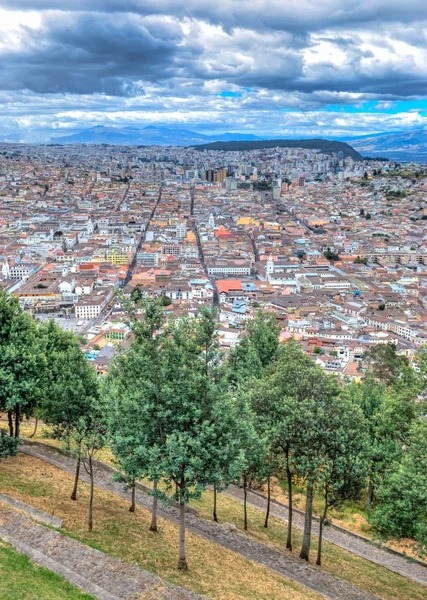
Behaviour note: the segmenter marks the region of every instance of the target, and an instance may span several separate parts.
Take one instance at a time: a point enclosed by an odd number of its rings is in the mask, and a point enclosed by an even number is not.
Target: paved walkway
[[[202,519],[192,512],[186,515],[187,528],[194,533],[210,541],[239,554],[313,590],[331,600],[377,600],[375,596],[361,590],[352,584],[333,576],[317,567],[306,562],[289,553],[276,550],[251,539],[243,533],[232,532],[227,528],[210,521]],[[21,451],[46,461],[69,473],[74,474],[75,464],[74,460],[60,453],[55,448],[42,445],[33,446],[22,444]],[[125,498],[129,498],[129,492],[125,492],[120,483],[112,480],[111,475],[111,470],[103,467],[102,463],[96,467],[95,478],[96,486],[100,488]],[[175,523],[179,523],[179,512],[175,506],[166,506],[160,503],[159,515]],[[152,498],[142,490],[136,489],[136,504],[151,510]],[[81,469],[81,480],[88,481],[86,473]]]
[[[323,538],[328,541],[363,558],[387,568],[416,582],[427,586],[427,566],[412,561],[378,546],[360,537],[336,528],[325,526],[323,530]],[[288,506],[272,500],[270,508],[270,515],[287,522],[288,514]],[[266,499],[259,494],[248,491],[248,504],[254,508],[265,512],[266,506]],[[243,490],[235,486],[230,486],[223,494],[243,502]],[[304,517],[300,512],[293,511],[293,525],[299,529],[304,530]],[[318,536],[318,521],[313,519],[312,533]]]
[[[73,584],[100,600],[181,600],[203,600],[202,596],[165,582],[158,577],[132,564],[121,561],[35,522],[20,514],[16,513],[0,504],[0,537],[37,563],[62,576]]]

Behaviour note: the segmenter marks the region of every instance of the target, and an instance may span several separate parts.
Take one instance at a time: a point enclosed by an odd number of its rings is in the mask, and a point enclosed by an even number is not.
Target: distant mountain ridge
[[[427,130],[421,129],[416,129],[403,132],[376,134],[369,137],[346,138],[351,145],[364,156],[385,156],[393,160],[404,161],[427,162]]]
[[[354,160],[363,160],[362,155],[346,142],[316,138],[314,139],[301,139],[297,140],[283,139],[244,141],[217,142],[194,146],[198,150],[203,150],[244,151],[267,148],[282,147],[310,149],[318,149],[326,154],[342,152],[345,157],[350,157]]]
[[[120,128],[98,125],[81,132],[66,136],[51,138],[51,143],[64,144],[106,144],[129,145],[160,145],[189,146],[212,142],[221,140],[225,141],[232,140],[256,140],[261,139],[252,134],[226,133],[211,136],[197,133],[186,129],[178,129],[155,126],[149,126],[142,129],[128,127]]]
[[[98,125],[80,132],[65,136],[51,138],[51,143],[62,144],[96,144],[129,145],[189,146],[201,149],[228,150],[246,150],[255,148],[286,147],[318,148],[326,153],[342,151],[345,156],[351,156],[356,160],[363,159],[354,149],[345,142],[333,141],[322,139],[308,140],[264,139],[253,134],[230,133],[207,135],[184,129],[179,129],[156,126],[149,126],[142,129],[127,127],[120,128]]]

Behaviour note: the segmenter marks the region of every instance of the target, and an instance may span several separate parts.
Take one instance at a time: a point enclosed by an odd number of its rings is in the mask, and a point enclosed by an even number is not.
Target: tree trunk
[[[286,456],[286,468],[287,472],[288,494],[288,516],[287,535],[286,548],[292,551],[292,535],[293,513],[293,500],[292,475],[291,471],[289,467],[289,452],[287,449]]]
[[[247,513],[247,483],[246,476],[244,476],[243,480],[244,500],[244,529],[246,532],[248,528]]]
[[[19,438],[20,432],[20,408],[18,405],[15,409],[15,438]]]
[[[267,505],[264,526],[266,528],[268,527],[268,523],[270,511],[271,495],[271,487],[270,476],[268,476],[267,481]]]
[[[131,504],[129,508],[129,512],[135,512],[135,481],[133,481],[131,488]]]
[[[9,433],[10,437],[13,437],[14,433],[13,421],[12,412],[10,409],[8,412],[8,419]]]
[[[29,438],[33,438],[35,435],[37,431],[38,425],[38,417],[36,417],[34,430],[33,431],[31,435],[30,434]]]
[[[318,546],[318,550],[316,564],[321,567],[321,558],[322,546],[323,532],[323,528],[324,522],[326,518],[328,507],[328,497],[326,492],[325,495],[325,501],[324,510],[319,522],[319,531]]]
[[[70,498],[73,500],[77,500],[77,493],[79,477],[80,468],[81,460],[80,451],[80,447],[78,452],[77,459],[74,482],[72,493]]]
[[[371,507],[374,500],[374,488],[373,483],[371,477],[369,480],[367,496],[367,507],[369,508]]]
[[[217,489],[216,484],[214,484],[213,489],[213,516],[214,522],[218,523],[217,512]]]
[[[188,569],[186,554],[186,541],[185,532],[186,534],[185,525],[185,503],[180,499],[180,526],[179,549],[179,556],[178,569],[181,570],[187,571]]]
[[[92,458],[90,455],[89,460],[89,465],[90,487],[89,505],[88,512],[88,528],[89,532],[92,532],[93,526],[93,506],[94,486],[94,482],[93,471]]]
[[[154,481],[153,488],[154,493],[153,498],[152,511],[152,515],[151,522],[149,530],[153,532],[157,532],[157,509],[158,499],[156,494],[157,490],[157,485],[158,485],[156,481]]]
[[[300,558],[308,561],[309,557],[311,537],[312,519],[313,492],[313,484],[307,484],[305,517],[304,528],[303,541],[300,554]]]

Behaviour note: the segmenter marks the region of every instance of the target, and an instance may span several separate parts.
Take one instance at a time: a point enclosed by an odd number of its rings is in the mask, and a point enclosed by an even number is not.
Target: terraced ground
[[[45,568],[38,566],[23,554],[18,552],[9,545],[0,540],[0,598],[11,600],[93,600],[93,597],[82,592],[59,576]]]

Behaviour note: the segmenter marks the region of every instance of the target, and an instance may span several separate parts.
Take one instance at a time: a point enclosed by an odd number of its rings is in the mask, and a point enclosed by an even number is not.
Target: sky
[[[40,141],[98,125],[142,127],[157,125],[185,128],[203,133],[248,132],[259,135],[346,136],[427,128],[427,10],[422,0],[0,0],[0,139],[14,134],[22,140]]]

